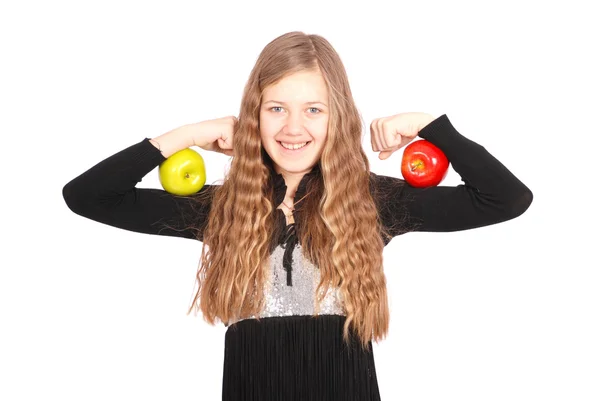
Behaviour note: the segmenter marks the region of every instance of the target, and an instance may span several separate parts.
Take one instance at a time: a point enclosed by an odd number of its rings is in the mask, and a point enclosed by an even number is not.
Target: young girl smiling
[[[390,322],[383,265],[383,250],[393,237],[412,231],[452,231],[470,229],[506,221],[524,213],[532,201],[532,192],[488,151],[459,133],[446,115],[436,117],[424,112],[401,113],[374,120],[370,127],[371,145],[383,160],[418,136],[440,147],[465,185],[413,188],[401,179],[372,173],[362,143],[362,126],[342,61],[329,42],[322,37],[292,31],[273,40],[262,51],[246,84],[238,117],[231,116],[185,125],[151,139],[146,138],[112,155],[64,185],[63,196],[72,212],[102,223],[137,232],[193,239],[204,242],[197,278],[199,287],[189,311],[200,310],[207,322],[227,324],[223,373],[223,401],[284,400],[380,400],[371,342],[384,339]],[[173,153],[191,146],[232,156],[231,167],[222,185],[205,185],[196,195],[177,196],[158,189],[136,188],[138,182]]]

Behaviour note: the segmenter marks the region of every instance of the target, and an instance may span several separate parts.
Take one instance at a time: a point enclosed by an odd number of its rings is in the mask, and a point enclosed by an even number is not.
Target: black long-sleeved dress
[[[312,316],[315,308],[313,296],[319,277],[319,269],[304,257],[297,237],[286,223],[284,213],[276,209],[277,239],[272,247],[270,279],[265,288],[266,305],[259,319],[249,318],[226,323],[222,399],[227,401],[314,400],[367,401],[380,399],[371,342],[367,352],[361,350],[356,337],[349,348],[342,340],[344,317],[343,303],[335,289],[331,290],[321,304],[318,316]],[[524,213],[532,202],[532,192],[483,147],[461,135],[443,114],[422,129],[418,135],[441,148],[464,183],[455,187],[441,186],[422,189],[411,187],[401,179],[371,173],[371,185],[382,224],[392,237],[410,231],[446,232],[469,229],[506,221]],[[193,201],[193,197],[176,196],[159,189],[136,188],[137,183],[166,159],[160,151],[145,139],[107,158],[66,184],[63,189],[64,201],[74,213],[105,224],[136,232],[203,240],[203,229],[210,207]],[[269,165],[274,192],[274,205],[279,205],[284,199],[286,186],[282,176]],[[301,181],[295,195],[295,202],[304,196],[308,180],[321,173],[318,164]],[[386,246],[392,238],[382,235]],[[212,185],[205,185],[200,192],[210,190]],[[188,228],[193,221],[196,230]]]

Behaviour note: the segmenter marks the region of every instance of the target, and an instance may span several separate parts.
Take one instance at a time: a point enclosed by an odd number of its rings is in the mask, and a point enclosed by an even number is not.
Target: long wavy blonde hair
[[[259,129],[259,110],[264,90],[290,74],[305,70],[321,71],[328,88],[330,113],[327,139],[319,162],[321,171],[309,186],[296,222],[303,229],[298,232],[305,256],[321,271],[321,280],[315,294],[317,302],[321,301],[329,287],[339,287],[346,314],[343,337],[348,342],[351,328],[357,334],[363,347],[367,348],[369,340],[378,341],[387,335],[389,318],[386,284],[383,268],[383,241],[380,234],[381,226],[375,203],[370,191],[370,171],[368,159],[362,147],[362,121],[353,99],[345,69],[338,54],[327,40],[318,35],[308,35],[302,32],[291,32],[280,36],[267,44],[259,56],[244,89],[239,117],[233,138],[234,157],[222,185],[215,190],[203,238],[202,256],[197,275],[199,286],[189,311],[200,308],[205,320],[210,323],[235,321],[244,317],[258,316],[264,305],[263,289],[267,275],[276,208],[270,170],[266,162]]]

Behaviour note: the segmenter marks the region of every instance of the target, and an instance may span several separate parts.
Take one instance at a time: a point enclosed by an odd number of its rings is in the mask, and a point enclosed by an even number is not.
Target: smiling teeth
[[[280,142],[282,146],[288,149],[295,150],[304,147],[308,142],[301,143],[297,144],[288,144],[286,143]]]

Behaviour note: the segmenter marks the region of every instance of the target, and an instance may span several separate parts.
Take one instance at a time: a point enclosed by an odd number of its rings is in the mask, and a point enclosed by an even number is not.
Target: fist
[[[408,112],[391,116],[374,119],[370,125],[371,143],[373,151],[380,152],[379,157],[382,160],[387,159],[392,153],[410,143],[417,135],[420,130],[435,119],[431,114],[419,112]]]
[[[193,144],[205,150],[219,152],[233,157],[233,137],[238,125],[238,120],[234,115],[196,123],[189,126],[193,134]]]

